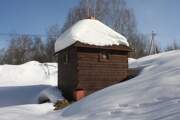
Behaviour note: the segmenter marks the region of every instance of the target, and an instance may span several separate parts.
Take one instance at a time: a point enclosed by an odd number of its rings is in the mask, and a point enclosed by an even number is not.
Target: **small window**
[[[100,61],[106,61],[110,59],[109,54],[108,52],[101,52],[100,57]]]
[[[107,53],[103,53],[102,55],[102,59],[109,59],[109,55]]]
[[[62,54],[60,58],[60,64],[68,64],[68,52],[67,51],[63,53]]]

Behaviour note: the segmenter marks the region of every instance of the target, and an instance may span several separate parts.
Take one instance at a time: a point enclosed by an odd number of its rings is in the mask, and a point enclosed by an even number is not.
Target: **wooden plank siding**
[[[109,52],[109,59],[105,61],[101,61],[99,60],[100,58],[101,50],[93,51],[90,50],[90,51],[80,49],[77,53],[77,60],[78,67],[77,65],[78,75],[78,86],[76,87],[84,89],[87,91],[88,95],[89,94],[97,90],[99,90],[111,85],[115,84],[122,81],[127,78],[128,64],[128,57],[127,53],[117,52],[118,51],[113,52],[112,50],[108,50],[105,52]]]
[[[127,79],[128,73],[128,53],[130,50],[128,47],[124,46],[112,46],[108,47],[108,46],[104,47],[87,45],[78,43],[79,44],[76,43],[56,53],[57,56],[58,54],[58,88],[61,89],[62,93],[65,98],[69,100],[73,100],[73,92],[77,89],[83,89],[87,91],[87,94],[89,94],[96,91],[117,83],[123,81]],[[67,64],[62,64],[62,58],[64,53],[68,53],[68,60]],[[102,55],[107,52],[107,59],[103,59]]]
[[[72,94],[77,85],[77,58],[76,49],[75,47],[71,47],[67,49],[66,49],[60,53],[58,55],[58,84],[59,90],[60,88],[62,92],[65,97],[70,100],[73,100],[73,94]],[[68,62],[67,64],[63,64],[60,62],[60,58],[64,52],[67,52],[68,56]]]

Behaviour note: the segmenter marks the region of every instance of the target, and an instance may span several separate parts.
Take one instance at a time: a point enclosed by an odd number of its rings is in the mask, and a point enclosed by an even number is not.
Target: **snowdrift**
[[[3,86],[14,86],[37,85],[41,85],[39,84],[46,85],[57,85],[57,63],[40,63],[36,61],[32,61],[21,65],[0,65],[0,87]]]
[[[55,87],[52,86],[57,86],[57,64],[55,63],[41,63],[34,61],[33,61],[20,65],[1,65],[0,68],[0,107],[15,106],[15,105],[36,104],[39,102],[39,98],[40,96],[42,101],[42,96],[43,94],[44,98],[49,98],[51,102],[53,102],[58,99],[62,97],[59,93],[58,96],[55,91],[57,91]],[[54,94],[52,94],[52,90],[54,90]]]
[[[159,119],[167,120],[171,120],[180,119],[180,87],[180,51],[174,51],[155,55],[142,58],[137,60],[133,60],[129,67],[135,68],[133,67],[139,67],[144,68],[140,74],[140,75],[126,82],[121,83],[107,88],[97,92],[89,96],[67,108],[62,111],[61,114],[64,118],[73,118],[89,120],[92,119],[106,119],[113,120],[111,119],[124,120],[161,120]]]
[[[57,87],[50,87],[41,91],[38,97],[38,103],[45,103],[47,101],[52,103],[56,103],[59,99],[59,101],[64,100],[64,97],[63,97],[61,92],[60,91]]]
[[[131,120],[179,120],[180,118],[180,82],[180,51],[173,51],[150,56],[135,60],[131,60],[130,67],[134,68],[138,67],[142,68],[141,73],[136,77],[128,81],[111,86],[95,93],[63,109],[64,110],[54,111],[51,103],[38,105],[40,104],[19,105],[11,106],[0,108],[0,119],[5,120],[15,119],[20,120],[25,120],[23,119],[32,120],[56,120],[58,119],[67,120],[71,119],[76,120]],[[1,103],[1,96],[4,90],[0,89],[0,105]],[[3,79],[4,82],[1,81],[1,86],[8,84]],[[15,78],[12,84],[16,84]],[[9,86],[11,81],[8,81]],[[17,85],[21,84],[17,82]],[[0,73],[2,74],[2,70]],[[38,83],[35,79],[36,83]]]

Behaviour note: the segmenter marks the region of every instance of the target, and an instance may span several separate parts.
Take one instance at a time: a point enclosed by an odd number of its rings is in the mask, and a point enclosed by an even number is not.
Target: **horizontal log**
[[[115,70],[120,71],[118,70],[123,70],[123,71],[128,69],[128,65],[127,64],[117,65],[97,65],[99,64],[95,65],[97,64],[93,65],[87,64],[88,65],[84,64],[86,65],[79,64],[81,65],[78,65],[77,69],[80,70],[89,70],[87,69],[92,70],[96,69],[100,70],[104,69],[105,70]]]
[[[109,86],[119,83],[120,82],[112,82],[110,83],[106,83],[108,84],[102,83],[104,84],[100,83],[101,84],[96,83],[93,87],[93,84],[83,84],[83,82],[80,86],[79,84],[79,87],[84,88],[87,90],[92,90],[96,89],[94,90],[98,89],[102,89]]]
[[[79,54],[78,57],[78,61],[98,61],[96,62],[100,61],[100,54],[88,54],[84,55],[83,53],[83,55]],[[119,55],[111,55],[110,53],[109,58],[109,60],[108,58],[106,62],[116,62],[114,61],[121,62],[126,62],[127,64],[128,60],[127,56]]]
[[[128,74],[127,71],[119,70],[121,71],[111,70],[100,70],[96,69],[92,71],[90,70],[80,70],[78,71],[78,75],[89,75],[87,76],[94,75],[105,75],[103,76],[115,75],[120,76],[121,75]]]
[[[98,63],[123,63],[121,62],[126,63],[127,63],[129,62],[125,59],[104,59],[104,60],[99,58],[97,59],[96,59],[82,58],[77,60],[79,61],[77,62],[82,62],[87,63],[85,62],[95,63],[93,64]]]
[[[97,63],[99,60],[99,58],[90,58],[86,57],[88,58],[78,58],[78,61],[91,62]]]
[[[86,57],[94,58],[95,56],[95,58],[99,57],[99,54],[101,53],[94,53],[82,52],[83,53],[78,53],[78,58],[79,58],[83,57],[81,58]]]
[[[78,65],[84,65],[82,64],[87,65],[116,65],[127,64],[128,66],[128,63],[126,62],[117,62],[119,61],[115,62],[108,61],[106,62],[101,62],[87,61],[78,61],[78,63],[77,61]]]
[[[78,80],[81,81],[87,81],[85,82],[89,81],[91,82],[104,81],[121,81],[121,80],[126,78],[127,76],[126,75],[118,76],[95,76],[97,77],[90,76],[82,75],[78,77]]]

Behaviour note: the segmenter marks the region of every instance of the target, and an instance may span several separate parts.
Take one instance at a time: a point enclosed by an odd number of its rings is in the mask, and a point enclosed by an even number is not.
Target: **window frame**
[[[99,55],[99,61],[101,62],[105,62],[110,60],[110,53],[107,51],[101,51]],[[104,56],[105,56],[105,57],[104,58]]]
[[[69,52],[67,51],[65,51],[61,54],[60,59],[60,63],[61,65],[65,65],[69,63]]]

